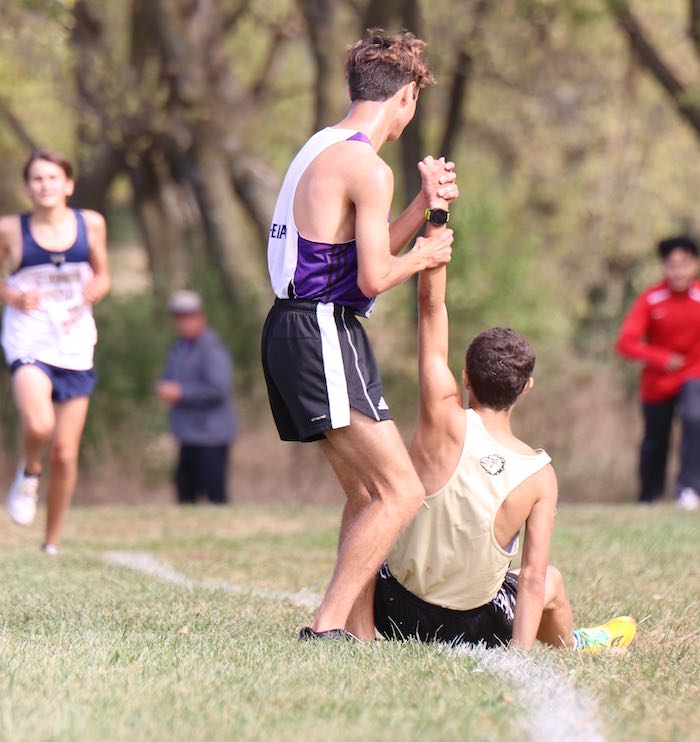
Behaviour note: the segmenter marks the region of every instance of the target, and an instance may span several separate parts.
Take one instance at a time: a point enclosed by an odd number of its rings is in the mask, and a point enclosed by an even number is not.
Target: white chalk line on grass
[[[479,670],[498,676],[505,676],[510,680],[519,705],[526,710],[526,726],[533,742],[601,742],[605,739],[600,728],[597,705],[583,693],[577,690],[569,678],[556,671],[546,659],[537,661],[532,657],[522,653],[502,648],[487,649],[483,647],[455,647],[451,650],[458,654],[465,654],[475,659]]]
[[[489,649],[482,647],[459,646],[446,648],[452,652],[472,658],[477,664],[476,672],[485,672],[498,677],[506,677],[511,683],[519,705],[525,710],[527,731],[534,742],[603,742],[604,736],[600,729],[597,705],[589,698],[576,689],[570,678],[557,672],[546,660],[536,661],[533,657],[503,648]],[[123,551],[110,551],[103,554],[104,561],[112,565],[128,568],[159,580],[189,588],[220,590],[232,593],[285,602],[299,608],[314,609],[320,604],[320,596],[305,588],[296,592],[249,588],[226,581],[192,579],[147,552]]]
[[[110,551],[103,554],[105,561],[112,565],[125,567],[142,573],[162,581],[186,587],[216,590],[278,601],[283,601],[300,608],[313,609],[320,604],[320,596],[305,588],[295,592],[253,589],[225,581],[211,580],[194,580],[179,572],[168,564],[145,552],[117,551]]]

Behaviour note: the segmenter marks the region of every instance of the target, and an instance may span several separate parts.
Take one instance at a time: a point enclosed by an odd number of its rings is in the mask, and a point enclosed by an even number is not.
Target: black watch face
[[[430,222],[435,225],[445,225],[448,221],[448,211],[441,209],[433,209],[430,213]]]

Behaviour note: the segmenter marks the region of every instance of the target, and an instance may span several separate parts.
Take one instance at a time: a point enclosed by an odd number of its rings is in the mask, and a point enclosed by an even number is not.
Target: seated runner
[[[548,563],[557,499],[557,481],[549,456],[542,449],[534,450],[512,434],[510,420],[516,400],[532,388],[535,357],[530,345],[511,329],[493,328],[481,333],[469,346],[463,380],[472,408],[462,409],[462,390],[448,368],[448,322],[445,304],[446,272],[445,266],[421,272],[419,280],[419,352],[420,414],[409,454],[428,495],[418,514],[398,538],[376,579],[375,626],[385,638],[512,646],[529,649],[537,639],[553,646],[593,652],[630,645],[637,629],[633,619],[624,615],[594,628],[573,630],[571,609],[560,572]],[[527,525],[520,571],[510,569],[522,527]]]

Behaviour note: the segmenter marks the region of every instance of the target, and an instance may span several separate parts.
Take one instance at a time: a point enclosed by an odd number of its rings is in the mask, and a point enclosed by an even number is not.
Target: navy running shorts
[[[29,365],[37,367],[48,376],[52,385],[52,400],[57,403],[62,403],[74,398],[91,395],[97,382],[97,375],[94,369],[86,370],[74,370],[59,368],[31,358],[23,358],[15,361],[10,366],[11,372],[15,372],[18,368]]]
[[[315,441],[324,438],[327,430],[345,427],[350,424],[350,407],[378,421],[392,419],[384,398],[381,380],[373,352],[365,332],[352,309],[331,303],[289,299],[277,299],[268,316],[263,331],[261,348],[262,362],[272,413],[281,439],[287,441]]]
[[[506,645],[511,639],[518,580],[517,573],[508,572],[502,586],[491,602],[468,611],[454,610],[426,602],[403,587],[389,571],[388,565],[384,563],[377,577],[374,607],[374,619],[377,630],[387,639],[403,641],[412,638],[424,642],[442,642],[454,644],[480,644],[490,647]]]

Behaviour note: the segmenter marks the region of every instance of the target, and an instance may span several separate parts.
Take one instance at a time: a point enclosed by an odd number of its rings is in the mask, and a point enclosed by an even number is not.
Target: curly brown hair
[[[526,387],[535,365],[535,355],[533,349],[523,337],[511,329],[496,327],[480,333],[471,343],[466,354],[466,369],[471,391],[481,404],[496,411],[509,410]]]
[[[346,73],[350,90],[351,100],[385,101],[395,94],[401,87],[413,81],[418,89],[435,83],[435,79],[429,69],[423,55],[426,44],[409,31],[389,36],[380,28],[367,29],[363,39],[347,46]]]

